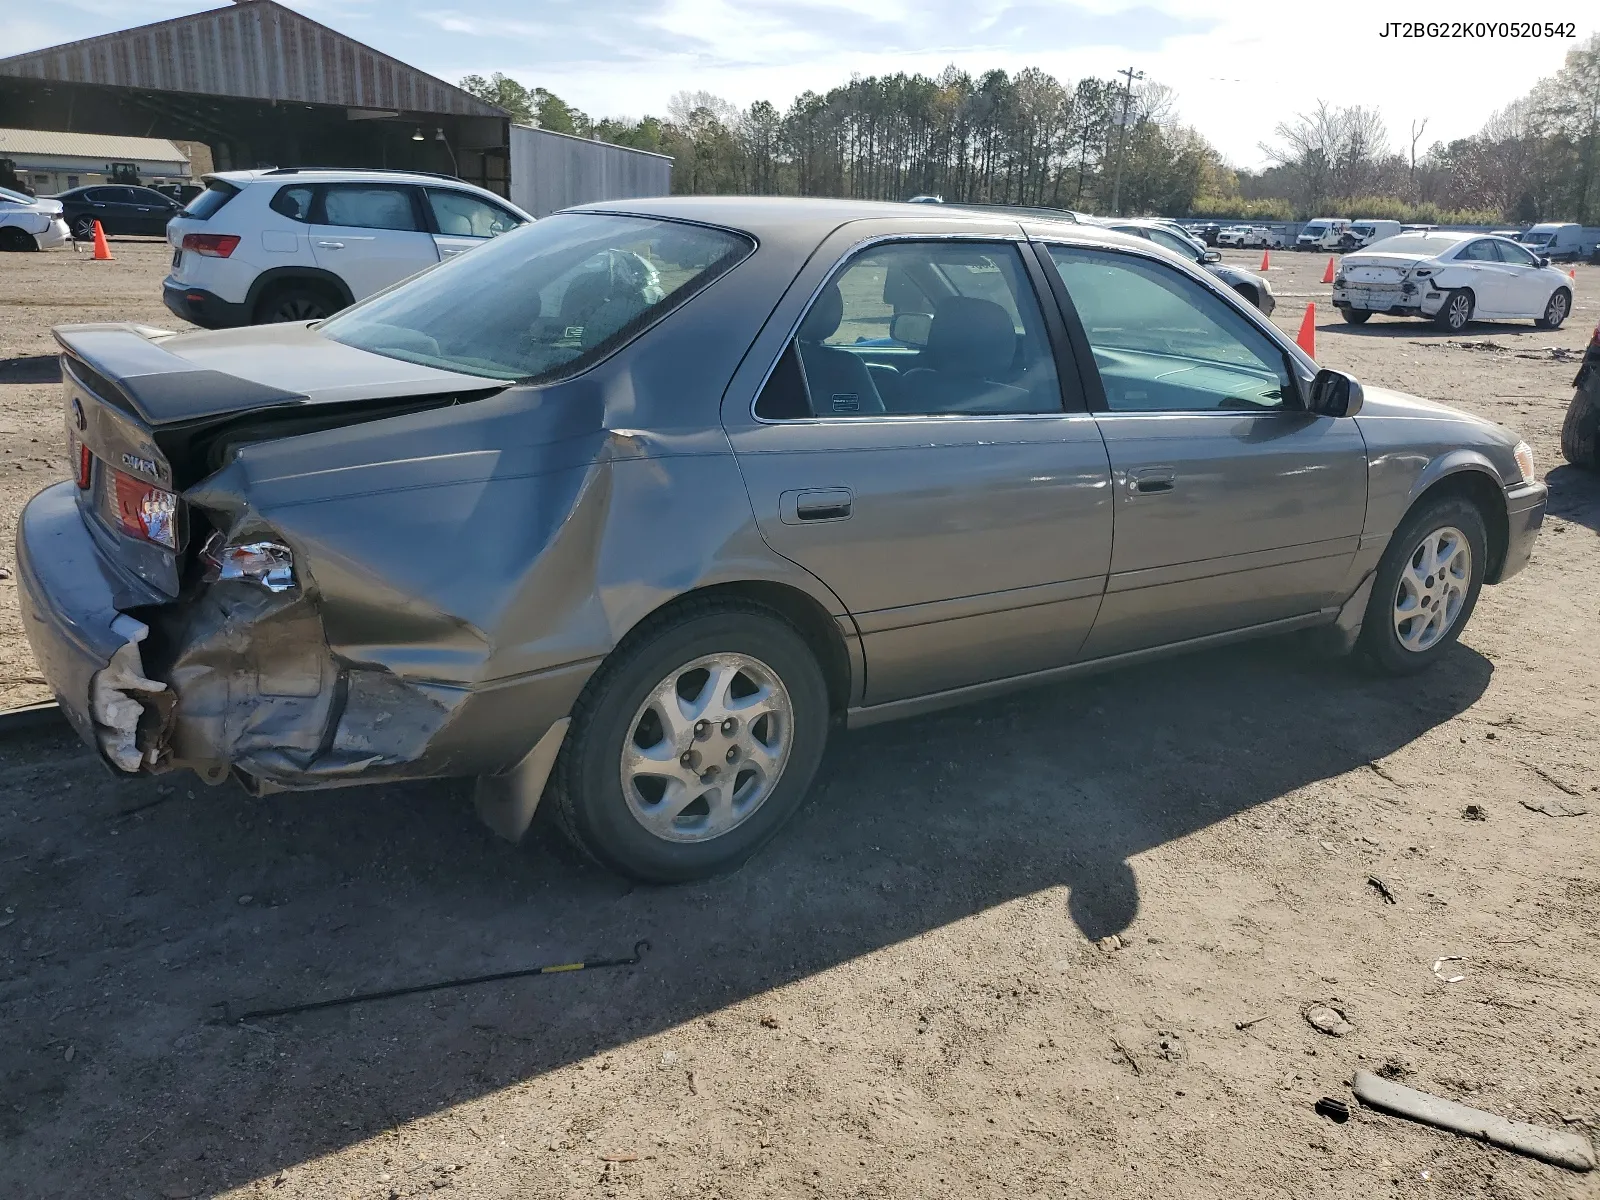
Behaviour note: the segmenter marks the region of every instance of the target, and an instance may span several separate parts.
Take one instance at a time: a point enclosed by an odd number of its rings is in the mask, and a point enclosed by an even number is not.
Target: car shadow
[[[640,887],[573,860],[544,831],[522,848],[498,842],[473,820],[462,788],[424,784],[250,799],[235,791],[104,782],[100,797],[54,840],[72,851],[34,864],[55,906],[75,912],[72,929],[11,961],[10,1004],[0,1070],[12,1102],[0,1107],[0,1135],[12,1149],[0,1167],[7,1194],[28,1194],[45,1170],[62,1195],[122,1194],[120,1182],[184,1163],[186,1185],[210,1192],[241,1186],[474,1097],[491,1093],[1016,899],[1063,887],[1057,933],[1070,945],[1125,931],[1140,920],[1137,856],[1303,788],[1376,762],[1472,705],[1490,684],[1491,662],[1461,645],[1426,675],[1396,682],[1302,655],[1297,642],[1282,640],[1135,668],[924,718],[837,736],[809,805],[769,848],[729,877],[677,888]],[[652,947],[639,966],[445,991],[284,1018],[244,1030],[220,1018],[240,1011],[584,957],[624,955],[642,938]],[[1381,806],[1396,784],[1374,771],[1358,774],[1351,801]],[[80,766],[88,755],[63,743],[50,753]],[[94,1071],[62,1063],[66,1041]]]
[[[1545,481],[1549,489],[1547,517],[1566,520],[1600,532],[1600,473],[1564,464],[1554,468],[1546,474]]]
[[[61,378],[59,360],[57,355],[34,355],[0,359],[0,384],[25,384],[58,383]]]
[[[1418,337],[1437,340],[1483,341],[1497,339],[1515,339],[1528,334],[1550,335],[1551,331],[1540,329],[1528,322],[1470,322],[1463,330],[1456,332],[1440,329],[1428,320],[1376,314],[1362,325],[1352,325],[1338,318],[1317,325],[1319,332],[1341,333],[1356,337],[1390,338],[1397,337]]]

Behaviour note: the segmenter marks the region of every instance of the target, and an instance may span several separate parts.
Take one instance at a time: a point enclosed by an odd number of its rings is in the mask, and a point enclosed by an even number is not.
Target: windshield
[[[1543,245],[1551,241],[1554,235],[1548,232],[1542,233],[1530,233],[1521,234],[1517,239],[1520,243],[1531,245]]]
[[[1328,230],[1328,224],[1321,222],[1311,222],[1306,225],[1302,231],[1302,236],[1317,236]]]
[[[499,379],[537,382],[575,373],[597,361],[745,257],[753,247],[748,239],[725,231],[653,218],[578,213],[553,216],[515,230],[341,313],[319,326],[324,337],[393,358]]]
[[[4,201],[14,203],[27,204],[31,205],[34,201],[30,198],[5,188],[0,188],[0,201]]]

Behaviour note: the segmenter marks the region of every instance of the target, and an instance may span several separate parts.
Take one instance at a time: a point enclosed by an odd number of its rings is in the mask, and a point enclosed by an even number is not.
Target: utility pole
[[[1127,80],[1119,125],[1121,132],[1119,137],[1112,203],[1113,216],[1120,216],[1120,190],[1124,165],[1128,115],[1131,104],[1131,92],[1134,81],[1144,79],[1144,73],[1130,68],[1117,72],[1118,75],[1126,76]]]

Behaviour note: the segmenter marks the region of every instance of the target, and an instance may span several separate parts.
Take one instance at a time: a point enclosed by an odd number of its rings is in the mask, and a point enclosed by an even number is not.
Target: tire
[[[24,230],[13,226],[0,227],[0,252],[24,252],[37,251],[39,247],[35,237]]]
[[[270,287],[257,302],[253,314],[253,324],[282,323],[319,320],[329,317],[343,307],[326,289],[310,283],[289,283]]]
[[[822,758],[831,719],[823,671],[803,638],[789,623],[763,607],[743,602],[711,600],[687,604],[649,620],[623,640],[583,690],[551,777],[549,803],[564,834],[580,851],[620,874],[650,883],[675,883],[705,878],[736,867],[774,836],[802,804]],[[730,738],[728,722],[693,723],[693,704],[711,699],[710,712],[728,711],[720,702],[741,681],[758,681],[764,683],[771,715],[739,726]],[[736,765],[731,798],[717,805],[728,763],[771,763],[742,749],[761,742],[779,756],[774,779]],[[671,735],[659,699],[677,680],[675,694],[690,697],[678,738]],[[635,759],[644,769],[627,771],[629,746],[643,750]],[[724,671],[725,688],[712,688],[713,670]],[[740,791],[752,807],[738,813]],[[672,816],[675,793],[683,816]]]
[[[1341,314],[1346,324],[1359,325],[1366,323],[1373,314],[1368,310],[1362,310],[1346,307],[1341,309]]]
[[[1560,287],[1552,294],[1542,315],[1535,320],[1536,328],[1548,330],[1557,330],[1563,324],[1571,309],[1571,293],[1566,287]]]
[[[1590,470],[1600,469],[1600,461],[1597,457],[1597,435],[1600,431],[1600,379],[1592,371],[1585,386],[1578,388],[1568,406],[1561,429],[1561,447],[1564,458],[1573,466]]]
[[[1469,620],[1481,589],[1488,556],[1487,530],[1482,512],[1470,501],[1457,494],[1424,501],[1403,519],[1379,563],[1358,646],[1372,665],[1383,673],[1402,677],[1426,669],[1448,652]],[[1425,576],[1427,547],[1447,547],[1454,569]],[[1402,603],[1416,610],[1419,616],[1396,620]],[[1442,610],[1446,618],[1439,630],[1427,616]],[[1461,573],[1459,555],[1463,548],[1469,559]]]
[[[1465,329],[1472,319],[1474,304],[1472,293],[1466,289],[1455,289],[1448,293],[1433,321],[1438,328],[1447,332],[1458,333]]]
[[[71,233],[74,240],[79,241],[92,241],[94,233],[94,220],[87,216],[79,216],[71,221]]]

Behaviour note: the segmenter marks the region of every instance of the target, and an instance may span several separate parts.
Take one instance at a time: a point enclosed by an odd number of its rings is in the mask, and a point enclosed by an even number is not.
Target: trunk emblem
[[[121,458],[122,464],[133,470],[155,477],[160,478],[156,462],[127,453],[122,453]]]

